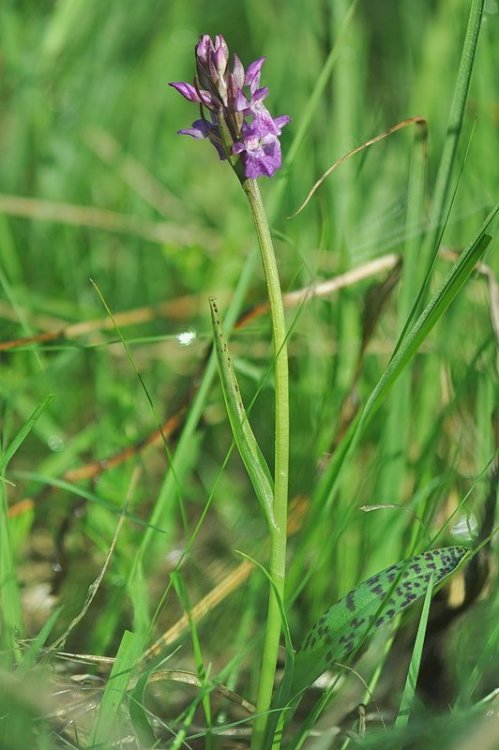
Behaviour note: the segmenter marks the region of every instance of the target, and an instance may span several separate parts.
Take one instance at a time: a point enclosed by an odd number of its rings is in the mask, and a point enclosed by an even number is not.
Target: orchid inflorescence
[[[200,105],[201,118],[195,121],[191,127],[177,132],[199,139],[208,138],[215,147],[221,160],[228,159],[238,172],[238,163],[242,164],[244,177],[252,179],[262,176],[271,176],[281,167],[281,149],[279,139],[282,127],[291,120],[286,114],[273,118],[263,102],[268,93],[268,87],[260,87],[260,75],[265,58],[261,57],[249,65],[246,71],[237,55],[233,56],[232,73],[228,70],[229,48],[223,36],[218,34],[213,41],[209,35],[203,35],[195,49],[197,73],[192,84],[184,82],[175,82],[170,84],[189,101]]]

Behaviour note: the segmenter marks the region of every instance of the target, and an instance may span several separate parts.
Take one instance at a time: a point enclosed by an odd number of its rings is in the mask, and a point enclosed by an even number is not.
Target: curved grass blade
[[[214,342],[225,403],[234,439],[241,457],[244,463],[258,499],[270,524],[275,525],[273,510],[273,483],[270,471],[252,430],[241,398],[239,388],[229,353],[227,344],[220,321],[216,304],[214,298],[209,299],[214,336]]]
[[[23,612],[17,574],[15,551],[13,545],[11,528],[12,524],[8,516],[7,496],[5,483],[8,464],[29,434],[52,399],[54,394],[49,394],[39,404],[25,423],[14,437],[10,444],[5,447],[0,444],[0,649],[6,654],[3,658],[9,662],[11,658],[20,659],[20,652],[16,637],[24,632]]]
[[[370,577],[328,609],[308,633],[295,657],[291,696],[299,694],[336,661],[359,648],[365,639],[381,626],[425,594],[431,577],[435,586],[454,570],[461,561],[467,551],[465,547],[452,546],[426,552],[393,565]]]
[[[433,576],[430,577],[428,584],[416,637],[401,700],[398,714],[395,723],[395,727],[406,727],[408,723],[411,709],[415,697],[417,681],[419,673],[429,615],[431,600],[433,593]]]
[[[88,750],[95,750],[113,746],[112,735],[120,716],[120,707],[125,698],[129,684],[132,678],[137,661],[143,648],[143,635],[125,630],[107,683],[102,698],[90,735],[88,745]]]
[[[466,34],[462,49],[460,62],[448,118],[446,139],[442,151],[431,202],[428,223],[428,231],[421,252],[421,257],[425,270],[425,279],[407,321],[405,330],[407,330],[421,310],[427,293],[441,240],[452,204],[452,175],[456,160],[458,143],[461,136],[469,91],[482,23],[485,0],[472,0],[470,10]]]
[[[393,355],[389,363],[365,404],[338,447],[328,468],[323,476],[315,502],[318,513],[328,513],[335,494],[339,476],[349,457],[358,443],[364,430],[380,407],[394,383],[417,352],[423,342],[463,287],[484,254],[492,239],[485,231],[499,212],[499,203],[491,211],[483,223],[477,235],[460,256],[441,285],[410,330],[400,338]]]

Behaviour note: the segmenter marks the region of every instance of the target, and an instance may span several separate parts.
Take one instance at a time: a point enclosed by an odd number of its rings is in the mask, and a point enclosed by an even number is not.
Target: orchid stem
[[[262,750],[268,712],[272,699],[281,629],[281,615],[277,597],[284,599],[287,529],[289,454],[289,395],[286,329],[283,302],[275,254],[269,227],[260,192],[256,180],[244,179],[242,184],[250,206],[257,234],[267,286],[273,335],[275,366],[275,460],[274,483],[274,525],[270,525],[270,550],[269,573],[274,586],[270,589],[266,628],[257,699],[251,746],[252,750]]]

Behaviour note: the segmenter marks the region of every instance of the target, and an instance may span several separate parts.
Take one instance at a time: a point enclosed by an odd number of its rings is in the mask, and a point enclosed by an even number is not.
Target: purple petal
[[[240,154],[243,162],[245,174],[248,178],[255,179],[261,176],[271,176],[281,167],[281,150],[279,141],[276,135],[261,130],[259,125],[252,123],[251,125],[245,124],[243,127],[243,140],[234,144],[231,151],[235,154]]]
[[[232,153],[235,155],[241,153],[246,150],[246,145],[242,142],[237,142],[233,144],[232,149]]]
[[[257,59],[257,60],[250,64],[246,72],[244,84],[249,86],[252,94],[253,94],[259,85],[261,70],[262,66],[265,61],[266,57],[261,57]]]
[[[196,56],[203,64],[207,65],[209,60],[210,52],[213,46],[212,41],[209,35],[202,35],[196,47],[196,51],[195,52]]]
[[[195,103],[201,103],[201,99],[195,87],[191,84],[184,82],[170,82],[169,85],[176,89],[178,92],[188,100]]]
[[[252,126],[259,134],[259,136],[263,138],[266,134],[280,135],[280,131],[270,113],[263,104],[258,102],[252,109],[252,113],[254,116]]]
[[[269,90],[268,87],[264,87],[257,89],[252,95],[252,102],[256,103],[263,100],[268,94]]]
[[[197,139],[201,139],[209,137],[210,131],[215,127],[203,119],[199,119],[192,123],[192,127],[187,129],[182,129],[178,131],[177,130],[178,134],[188,135],[192,137]]]
[[[176,132],[182,135],[187,135],[196,139],[201,139],[208,138],[215,147],[217,151],[218,155],[221,160],[225,160],[227,156],[221,142],[219,130],[218,126],[203,119],[199,119],[192,123],[192,128],[182,129]]]
[[[239,88],[235,93],[235,97],[231,99],[231,103],[236,112],[244,112],[250,108],[250,103],[246,97]]]
[[[278,137],[281,133],[281,129],[291,120],[287,115],[280,116],[274,119],[265,106],[261,102],[257,102],[250,107],[250,112],[253,116],[253,121],[250,126],[257,132],[262,139],[267,134],[271,134]]]
[[[279,130],[279,135],[282,128],[283,127],[291,121],[290,117],[286,115],[282,115],[275,118],[274,119],[274,123],[277,127]]]
[[[172,82],[168,84],[176,89],[181,95],[189,101],[202,104],[211,109],[214,107],[213,99],[210,93],[202,89],[199,90],[191,84],[184,82]]]
[[[258,149],[246,151],[243,156],[243,160],[246,177],[253,179],[263,176],[271,177],[281,166],[281,153],[280,144],[277,138],[272,138],[268,142],[262,143]]]

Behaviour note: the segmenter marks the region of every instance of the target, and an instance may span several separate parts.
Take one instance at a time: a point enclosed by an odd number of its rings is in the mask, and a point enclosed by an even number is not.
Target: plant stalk
[[[257,715],[254,720],[251,750],[260,750],[263,744],[268,711],[272,698],[281,629],[281,615],[277,597],[284,599],[287,528],[288,486],[289,460],[289,395],[286,329],[283,302],[275,254],[269,227],[260,192],[256,180],[246,179],[241,182],[248,200],[255,225],[267,286],[273,335],[275,367],[275,459],[274,482],[274,525],[270,527],[270,550],[269,573],[275,588],[270,589],[266,629],[256,707]]]

